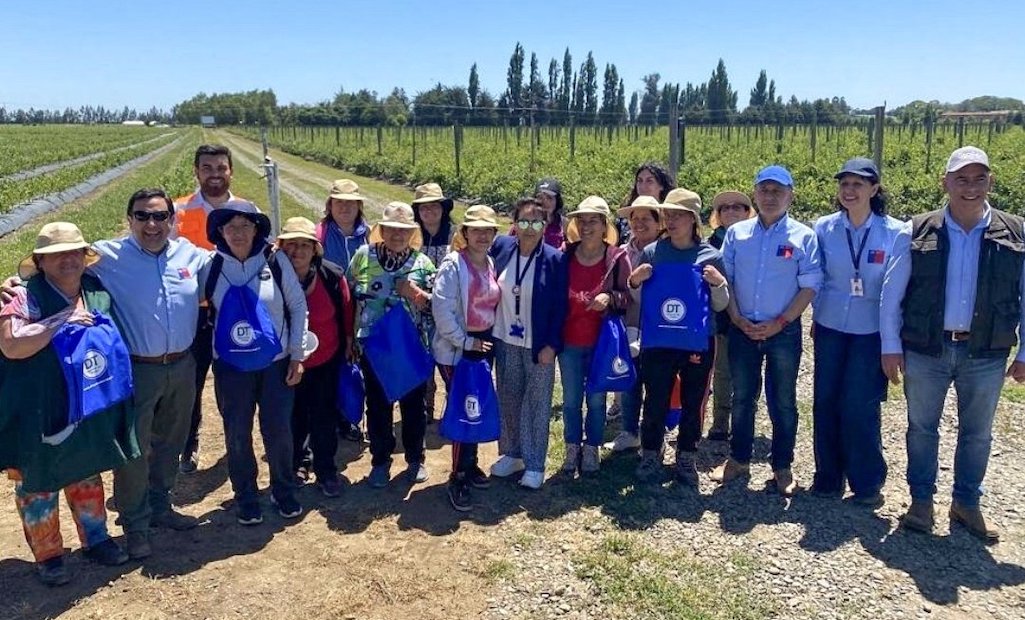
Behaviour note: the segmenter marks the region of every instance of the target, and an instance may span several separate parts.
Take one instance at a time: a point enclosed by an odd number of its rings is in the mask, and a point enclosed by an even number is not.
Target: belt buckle
[[[166,353],[161,356],[161,363],[162,365],[166,365],[170,362],[168,360],[170,353]]]

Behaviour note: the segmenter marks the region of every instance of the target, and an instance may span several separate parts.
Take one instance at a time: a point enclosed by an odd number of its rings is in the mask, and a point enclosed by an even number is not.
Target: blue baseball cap
[[[785,167],[777,165],[771,165],[760,170],[755,177],[755,185],[768,181],[772,181],[787,187],[793,188],[793,180],[791,174]]]
[[[866,158],[859,157],[850,159],[846,161],[840,171],[833,177],[838,180],[844,175],[851,174],[876,181],[878,181],[880,177],[878,169],[873,160]]]

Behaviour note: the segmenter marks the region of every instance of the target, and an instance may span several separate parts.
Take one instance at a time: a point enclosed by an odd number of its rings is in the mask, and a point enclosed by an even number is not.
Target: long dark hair
[[[887,213],[890,194],[879,181],[880,180],[870,177],[860,177],[867,179],[873,184],[879,184],[878,190],[875,195],[870,198],[870,208],[873,213],[879,216],[885,216]],[[834,197],[834,207],[838,210],[846,210],[841,203],[838,197]],[[836,181],[841,181],[843,177]]]
[[[660,202],[664,200],[669,191],[676,188],[676,183],[674,178],[666,167],[659,162],[649,161],[640,165],[635,171],[630,191],[627,196],[620,205],[622,207],[629,206],[638,196],[636,188],[636,181],[638,176],[641,172],[646,171],[653,175],[658,181],[663,188],[662,192],[658,199]]]

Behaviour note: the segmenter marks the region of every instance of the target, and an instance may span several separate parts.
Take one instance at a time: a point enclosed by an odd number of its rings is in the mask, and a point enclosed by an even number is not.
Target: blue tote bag
[[[688,263],[665,263],[654,266],[651,277],[643,284],[641,295],[641,348],[666,348],[693,351],[707,351],[712,327],[712,320],[709,290],[701,275],[702,266]]]
[[[395,402],[426,381],[434,371],[433,359],[424,346],[417,329],[402,302],[390,307],[384,314],[370,329],[370,335],[362,340],[363,352],[380,383],[389,402]]]
[[[500,422],[497,393],[493,384],[490,364],[485,360],[471,361],[463,357],[455,368],[448,395],[444,415],[440,425],[439,431],[442,436],[456,442],[467,443],[482,443],[496,441],[500,435]]]
[[[363,416],[365,401],[365,387],[363,373],[357,363],[344,362],[340,366],[337,397],[337,405],[346,421],[352,424],[359,424]]]
[[[220,360],[241,371],[255,371],[267,368],[282,351],[281,344],[269,312],[256,293],[247,285],[261,272],[257,272],[250,280],[241,285],[230,284],[218,307],[214,337],[214,347]]]
[[[603,320],[590,365],[586,389],[589,393],[630,391],[637,379],[637,372],[630,353],[628,336],[622,319],[618,316],[610,315]]]

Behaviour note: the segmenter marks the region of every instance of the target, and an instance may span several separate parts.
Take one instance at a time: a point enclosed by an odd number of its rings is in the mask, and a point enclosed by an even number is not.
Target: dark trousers
[[[368,361],[364,358],[361,363],[364,375],[366,398],[366,421],[373,466],[383,465],[391,462],[391,455],[397,445],[393,430],[393,402],[388,400],[378,378]],[[407,464],[416,464],[424,462],[426,423],[426,417],[424,403],[426,384],[421,384],[412,390],[399,400],[399,404],[402,427],[402,443]]]
[[[455,476],[471,472],[478,467],[478,443],[452,442],[452,471]],[[456,366],[439,365],[438,367],[446,389],[446,395],[450,393],[452,380]],[[494,365],[494,349],[487,353],[475,351],[464,351],[463,356],[469,361],[477,361],[485,359]],[[482,332],[468,332],[468,337],[479,338],[492,343],[494,342],[490,330]]]
[[[641,351],[641,379],[645,389],[644,406],[641,427],[641,443],[644,450],[661,450],[665,431],[664,425],[676,376],[680,376],[680,400],[682,409],[677,446],[677,452],[696,452],[696,445],[701,436],[701,416],[708,393],[708,387],[715,356],[715,338],[709,338],[708,351],[701,352],[664,348],[648,348]]]
[[[305,370],[302,381],[296,386],[294,406],[292,412],[293,471],[297,471],[311,451],[313,470],[319,482],[337,478],[335,456],[338,446],[338,428],[340,413],[337,403],[337,392],[339,376],[339,355],[328,362]]]
[[[818,490],[843,492],[845,476],[853,492],[859,495],[873,495],[881,489],[887,474],[881,439],[881,403],[886,393],[886,379],[881,367],[881,341],[878,333],[863,335],[843,333],[815,323],[814,330],[815,349],[813,417],[814,421],[814,447],[816,468],[814,484]]]
[[[245,372],[217,360],[213,364],[217,402],[223,419],[229,474],[236,500],[240,504],[254,504],[258,501],[257,478],[257,466],[252,439],[254,416],[259,405],[260,428],[270,472],[272,494],[279,500],[293,497],[295,486],[292,457],[291,414],[294,401],[294,389],[285,384],[290,359],[284,358],[262,370]]]
[[[196,363],[195,387],[195,398],[191,413],[191,421],[182,457],[187,457],[197,451],[199,446],[199,434],[202,417],[202,397],[205,384],[212,361],[213,335],[213,330],[209,322],[209,307],[203,306],[199,310],[196,334],[191,350]]]

